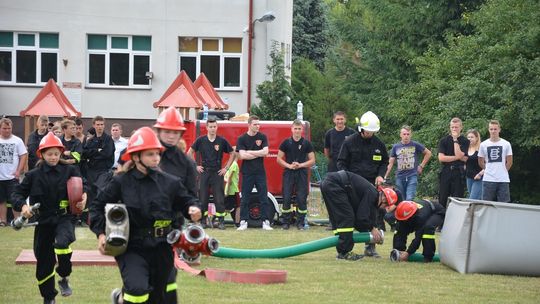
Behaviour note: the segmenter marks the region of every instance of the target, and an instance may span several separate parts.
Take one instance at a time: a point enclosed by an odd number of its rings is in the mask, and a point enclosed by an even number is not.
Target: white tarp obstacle
[[[461,273],[474,273],[540,276],[540,206],[503,203],[475,200],[450,198],[447,211],[443,230],[440,238],[439,253],[441,262]]]

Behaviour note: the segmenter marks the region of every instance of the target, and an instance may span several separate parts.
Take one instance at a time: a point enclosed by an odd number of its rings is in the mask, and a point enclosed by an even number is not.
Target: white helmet
[[[358,126],[358,131],[361,133],[362,129],[370,132],[378,132],[380,129],[380,121],[376,114],[370,111],[368,111],[361,116],[359,125]]]

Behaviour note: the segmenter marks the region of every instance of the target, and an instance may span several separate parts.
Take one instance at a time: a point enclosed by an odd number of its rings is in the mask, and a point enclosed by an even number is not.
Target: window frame
[[[242,37],[192,37],[198,39],[197,44],[197,52],[182,52],[178,50],[177,70],[180,74],[182,57],[196,57],[196,78],[201,74],[201,56],[219,56],[220,67],[219,76],[219,87],[215,87],[216,90],[225,91],[243,91],[243,51],[242,53],[244,40]],[[239,86],[224,86],[225,78],[225,58],[239,58]],[[228,53],[223,51],[224,46],[223,46],[225,38],[231,38],[240,39],[241,41],[242,50],[238,53]],[[202,48],[203,40],[218,40],[218,51],[203,51]],[[179,36],[178,39],[191,37],[192,36]],[[196,79],[192,79],[194,82]]]
[[[152,38],[150,35],[125,35],[109,34],[87,33],[86,36],[86,65],[87,69],[86,74],[85,86],[89,88],[104,88],[127,89],[152,89],[152,79],[148,79],[148,84],[134,84],[134,56],[148,56],[149,62],[148,72],[152,72],[152,56],[151,43],[150,46],[150,51],[133,50],[133,36],[144,36]],[[110,53],[119,54],[128,54],[129,56],[128,85],[110,85]],[[90,55],[105,55],[105,60],[104,83],[90,83]],[[88,40],[89,35],[106,36],[106,49],[89,49]],[[112,48],[112,38],[128,38],[128,44],[127,49],[119,48]]]
[[[42,53],[51,53],[56,55],[56,77],[55,81],[58,83],[60,79],[59,70],[59,61],[60,39],[58,40],[58,48],[40,47],[40,34],[56,34],[60,38],[60,34],[57,32],[37,32],[15,31],[10,31],[6,30],[2,32],[11,32],[13,36],[13,45],[10,47],[0,46],[0,52],[11,52],[11,81],[0,80],[0,85],[19,86],[23,87],[26,86],[42,86],[46,84],[48,80],[41,81],[42,63]],[[36,56],[36,64],[35,77],[36,81],[32,83],[27,83],[17,82],[17,51],[34,51]],[[28,35],[34,35],[34,46],[18,46],[19,38],[19,34]]]

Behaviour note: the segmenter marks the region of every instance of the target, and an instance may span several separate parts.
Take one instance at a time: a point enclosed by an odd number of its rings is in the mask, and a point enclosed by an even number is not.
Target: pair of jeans
[[[249,202],[253,187],[257,188],[257,194],[259,201],[261,205],[261,216],[263,221],[268,220],[269,208],[270,208],[267,193],[267,185],[266,176],[263,172],[262,174],[242,174],[241,196],[241,203],[240,214],[241,220],[249,220]]]
[[[415,173],[415,175],[404,177],[400,176],[396,176],[396,178],[395,183],[398,189],[404,197],[404,200],[411,201],[413,200],[416,194],[417,187],[418,181],[418,177]]]
[[[472,199],[482,200],[482,180],[476,180],[473,178],[466,177],[467,187],[467,189],[469,194],[469,198]]]
[[[503,182],[490,182],[482,181],[482,200],[510,203],[510,196],[509,183]]]

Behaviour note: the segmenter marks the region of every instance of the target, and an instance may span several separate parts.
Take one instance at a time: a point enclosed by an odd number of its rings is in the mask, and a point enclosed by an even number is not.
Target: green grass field
[[[334,248],[285,259],[223,259],[205,256],[201,267],[217,268],[241,271],[253,271],[257,269],[279,269],[288,271],[288,280],[286,284],[264,285],[253,285],[229,283],[211,283],[200,277],[193,277],[181,272],[178,277],[180,303],[378,303],[540,303],[540,278],[478,274],[462,275],[438,263],[427,264],[417,263],[391,263],[388,259],[392,235],[388,232],[385,244],[378,247],[383,259],[366,258],[356,262],[336,261]],[[0,228],[1,249],[0,262],[3,266],[0,272],[0,303],[41,303],[34,273],[34,265],[16,266],[15,260],[21,250],[32,248],[33,228],[26,228],[19,232],[6,228]],[[219,239],[222,246],[240,248],[270,248],[291,245],[330,236],[330,232],[321,227],[313,227],[306,231],[276,229],[268,232],[255,228],[240,233],[229,227],[226,231],[208,230],[209,234]],[[70,278],[74,294],[68,298],[57,297],[57,303],[109,303],[109,295],[112,288],[122,286],[117,267],[94,267],[80,266],[75,268]],[[86,228],[76,228],[77,241],[72,245],[72,249],[93,249],[97,246],[95,236]],[[362,252],[363,246],[358,244],[356,250]]]

